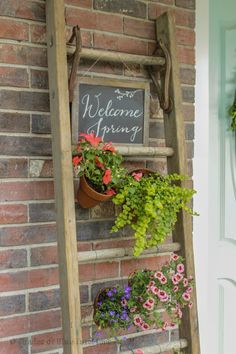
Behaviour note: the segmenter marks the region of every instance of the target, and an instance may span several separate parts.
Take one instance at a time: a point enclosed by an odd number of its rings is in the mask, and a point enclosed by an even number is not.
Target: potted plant
[[[193,291],[193,280],[192,276],[186,277],[183,258],[175,254],[171,254],[170,261],[159,270],[140,270],[131,274],[128,285],[122,288],[121,286],[115,286],[108,289],[101,289],[98,293],[94,305],[94,321],[100,329],[109,329],[113,335],[117,336],[117,331],[121,329],[130,330],[133,326],[139,331],[143,331],[154,328],[165,330],[167,327],[172,326],[181,322],[183,308],[187,307],[191,308],[193,304],[191,300],[191,296]],[[169,316],[169,321],[164,320],[160,311],[160,307],[164,308],[167,312]]]
[[[115,223],[110,232],[116,232],[128,224],[135,231],[134,236],[135,240],[134,255],[139,256],[144,249],[155,246],[163,241],[172,231],[177,220],[178,211],[183,210],[192,215],[196,214],[188,205],[195,191],[191,189],[181,187],[175,183],[186,179],[186,177],[175,174],[163,176],[157,173],[143,173],[143,171],[136,171],[126,177],[123,182],[119,187],[117,194],[113,198],[113,202],[117,205],[121,206],[122,208],[115,221]]]
[[[80,186],[77,195],[77,199],[80,205],[84,208],[88,208],[94,206],[100,202],[107,200],[115,194],[117,186],[126,172],[124,168],[120,167],[123,160],[122,156],[117,151],[111,142],[104,143],[101,138],[96,136],[93,134],[84,134],[82,133],[76,149],[73,153],[73,164],[75,176],[80,177]]]

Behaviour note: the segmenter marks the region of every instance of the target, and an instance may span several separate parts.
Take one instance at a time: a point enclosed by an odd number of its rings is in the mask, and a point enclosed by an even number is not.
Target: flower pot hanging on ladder
[[[93,134],[80,134],[80,139],[78,143],[77,148],[74,152],[73,163],[75,175],[76,177],[80,177],[80,186],[77,195],[77,199],[80,205],[84,208],[90,208],[102,201],[106,201],[116,194],[116,189],[126,172],[126,170],[120,166],[123,160],[122,156],[115,149],[111,142],[106,143],[99,137],[97,137]]]

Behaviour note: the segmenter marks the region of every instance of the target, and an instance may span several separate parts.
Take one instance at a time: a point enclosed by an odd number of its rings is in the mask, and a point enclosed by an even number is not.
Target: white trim
[[[208,291],[208,251],[209,219],[208,215],[209,211],[209,199],[208,195],[209,177],[209,0],[197,0],[196,17],[196,95],[195,118],[195,143],[194,147],[195,151],[193,163],[193,172],[194,184],[197,194],[194,200],[194,209],[199,212],[200,216],[194,218],[194,244],[195,260],[197,288],[198,308],[200,337],[201,349],[201,354],[209,354],[207,338],[208,328],[208,301],[207,297]]]

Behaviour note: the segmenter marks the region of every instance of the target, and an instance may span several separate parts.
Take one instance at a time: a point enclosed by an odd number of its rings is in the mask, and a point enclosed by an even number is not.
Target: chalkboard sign
[[[144,82],[138,82],[116,80],[84,78],[78,80],[79,82],[73,104],[72,113],[72,143],[76,145],[80,133],[93,133],[97,136],[100,136],[106,142],[111,141],[116,144],[136,144],[147,145],[147,112],[149,105],[149,92],[148,94],[149,85]]]

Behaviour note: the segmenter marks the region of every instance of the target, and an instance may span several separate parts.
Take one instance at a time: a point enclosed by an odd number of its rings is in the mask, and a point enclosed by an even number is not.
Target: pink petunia
[[[127,300],[125,299],[124,298],[121,302],[122,306],[127,306]]]
[[[167,279],[164,275],[160,280],[161,284],[166,284],[167,283]]]
[[[193,287],[188,287],[186,291],[187,293],[191,293],[193,291]]]
[[[100,137],[96,137],[94,133],[88,134],[81,133],[80,136],[84,137],[86,141],[88,141],[92,146],[96,148],[102,140]]]
[[[175,285],[179,284],[178,283],[178,281],[175,275],[173,275],[171,279],[172,279],[172,283]]]
[[[147,323],[143,323],[141,326],[142,329],[144,330],[148,330],[150,327]]]
[[[108,169],[105,171],[105,175],[104,173],[102,180],[103,178],[103,183],[106,185],[110,183],[112,179],[111,175],[111,171],[112,170]]]
[[[176,285],[173,289],[173,292],[177,292],[179,289],[180,288]]]
[[[190,299],[190,294],[186,292],[184,292],[182,296],[182,297],[185,301],[189,301]]]
[[[182,264],[178,264],[176,268],[178,273],[183,273],[185,268],[184,265],[185,264],[180,263]]]
[[[162,324],[162,329],[165,330],[168,326],[168,322],[164,322],[163,326]]]
[[[193,305],[193,302],[190,301],[188,305],[189,308],[191,309]]]
[[[171,255],[171,260],[175,261],[179,259],[179,256],[177,254],[173,253]]]
[[[136,311],[137,307],[138,306],[133,306],[135,307],[130,308],[130,312],[133,313]]]
[[[167,293],[163,290],[159,290],[158,292],[158,296],[161,302],[165,302],[168,301],[169,297]]]
[[[151,289],[151,290],[154,295],[158,295],[159,290],[156,286],[152,286]]]
[[[187,287],[188,285],[188,280],[189,279],[185,278],[184,277],[183,282],[184,287]]]
[[[143,322],[141,317],[138,315],[134,316],[134,317],[133,321],[135,325],[140,326],[141,326],[142,322]]]
[[[132,175],[136,181],[140,181],[143,175],[140,171],[140,173],[133,172]]]
[[[159,279],[161,279],[163,277],[163,273],[159,271],[154,273],[154,278]]]
[[[176,273],[175,276],[177,281],[179,282],[183,279],[183,275],[179,273]]]

